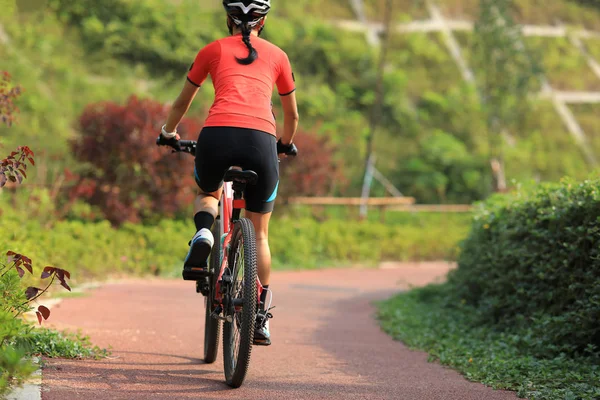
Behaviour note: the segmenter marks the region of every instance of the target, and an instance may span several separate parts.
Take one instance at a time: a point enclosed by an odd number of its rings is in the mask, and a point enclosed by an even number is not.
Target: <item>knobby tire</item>
[[[249,366],[254,334],[257,305],[257,265],[256,244],[254,227],[251,221],[244,218],[235,223],[229,257],[229,267],[233,276],[233,281],[230,291],[235,294],[235,283],[238,279],[239,273],[244,274],[241,278],[241,288],[243,300],[241,311],[234,313],[231,305],[226,314],[234,316],[232,322],[224,321],[223,338],[223,351],[226,382],[232,387],[237,388],[241,386],[246,376]],[[235,324],[239,324],[239,336],[236,341]],[[239,348],[237,358],[235,354],[235,343],[239,340]],[[243,261],[243,271],[240,271],[241,263]]]

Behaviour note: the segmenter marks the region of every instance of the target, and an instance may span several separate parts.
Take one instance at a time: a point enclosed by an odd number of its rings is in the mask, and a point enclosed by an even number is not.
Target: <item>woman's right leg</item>
[[[204,191],[200,190],[195,200],[194,205],[194,215],[200,212],[205,212],[211,214],[215,219],[218,213],[218,205],[220,197],[222,192],[222,188],[212,193],[205,193]]]
[[[262,285],[267,287],[270,283],[271,261],[271,256],[268,238],[268,229],[270,218],[272,213],[258,213],[246,211],[245,216],[252,221],[255,229],[256,237],[257,255],[258,275]]]

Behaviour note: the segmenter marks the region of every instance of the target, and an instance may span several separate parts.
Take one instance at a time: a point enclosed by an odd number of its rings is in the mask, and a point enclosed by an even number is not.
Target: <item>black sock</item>
[[[260,300],[263,305],[262,306],[263,310],[265,308],[266,304],[265,305],[268,290],[269,286],[270,285],[263,285],[263,290],[261,294]]]
[[[206,212],[199,212],[194,216],[194,220],[197,231],[201,231],[200,230],[205,228],[210,230],[214,222],[215,218],[210,213]]]

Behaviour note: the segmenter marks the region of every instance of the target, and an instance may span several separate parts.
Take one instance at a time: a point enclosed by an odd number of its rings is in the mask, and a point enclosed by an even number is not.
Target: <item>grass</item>
[[[596,91],[600,90],[600,80],[589,66],[583,54],[565,38],[526,37],[525,41],[532,51],[535,56],[541,56],[541,64],[548,79],[552,87],[557,90],[576,91]],[[461,47],[463,54],[469,63],[472,59],[471,51],[473,35],[469,32],[453,32]],[[594,42],[588,41],[593,46]]]
[[[429,13],[425,4],[422,0],[393,0],[393,15],[395,21],[409,21],[412,19],[420,20],[421,19],[429,19]],[[385,20],[386,0],[363,0],[364,9],[367,19],[369,20],[381,22]]]
[[[479,382],[497,389],[515,390],[519,396],[533,400],[564,400],[568,399],[591,400],[600,398],[600,366],[598,360],[587,358],[574,359],[563,356],[552,359],[537,358],[527,354],[527,348],[522,344],[535,338],[497,332],[485,326],[478,326],[473,323],[475,311],[459,303],[448,308],[447,301],[449,287],[445,285],[433,285],[399,295],[379,304],[379,316],[383,329],[397,340],[401,340],[412,349],[424,350],[430,354],[430,361],[436,361],[457,369],[469,380]]]
[[[526,40],[529,45],[543,55],[542,64],[552,87],[559,90],[569,90],[596,91],[600,90],[600,80],[589,66],[585,58],[577,48],[571,44],[567,38],[554,38],[528,37]]]
[[[573,105],[569,105],[586,134],[586,136],[596,154],[600,153],[600,121],[598,117],[600,112],[600,104],[575,104]]]
[[[34,329],[29,340],[32,347],[31,353],[35,355],[40,355],[52,358],[84,359],[99,359],[104,358],[110,355],[110,351],[99,347],[92,344],[89,337],[85,336],[80,333],[74,333],[65,331],[61,332],[44,328]]]
[[[326,7],[322,2],[311,0],[296,0],[293,2],[281,2],[273,6],[273,12],[276,17],[297,17],[301,13],[325,19],[354,19],[354,14],[348,1],[326,3]]]
[[[509,178],[522,181],[531,179],[531,176],[538,176],[545,180],[558,180],[564,176],[569,176],[580,179],[585,178],[589,170],[581,149],[570,134],[549,101],[539,101],[534,104],[532,109],[528,116],[522,131],[515,132],[516,144],[506,147],[507,156],[510,161],[507,165],[507,170]],[[527,176],[523,174],[523,165],[527,165],[529,169]],[[560,159],[561,163],[556,163],[556,159]]]
[[[589,53],[596,61],[600,62],[600,39],[599,39],[593,38],[595,39],[590,39],[584,40],[584,44],[586,48]]]

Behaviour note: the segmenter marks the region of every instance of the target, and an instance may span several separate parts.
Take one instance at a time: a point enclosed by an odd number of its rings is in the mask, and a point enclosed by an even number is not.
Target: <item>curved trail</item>
[[[250,370],[243,387],[234,391],[224,384],[221,348],[216,364],[208,365],[201,362],[203,338],[203,297],[195,293],[193,283],[176,280],[129,281],[104,286],[91,292],[87,297],[67,299],[53,309],[51,321],[56,328],[80,329],[98,345],[113,347],[113,357],[98,361],[72,361],[47,359],[43,372],[42,398],[46,400],[93,399],[420,399],[428,400],[517,399],[514,393],[498,391],[467,381],[458,373],[437,364],[427,363],[427,354],[408,350],[403,344],[394,341],[380,330],[374,318],[373,300],[383,299],[411,284],[421,285],[443,277],[450,267],[446,263],[431,264],[403,264],[391,269],[365,270],[353,269],[274,273],[272,281],[275,308],[271,328],[274,344],[269,347],[254,347]]]

